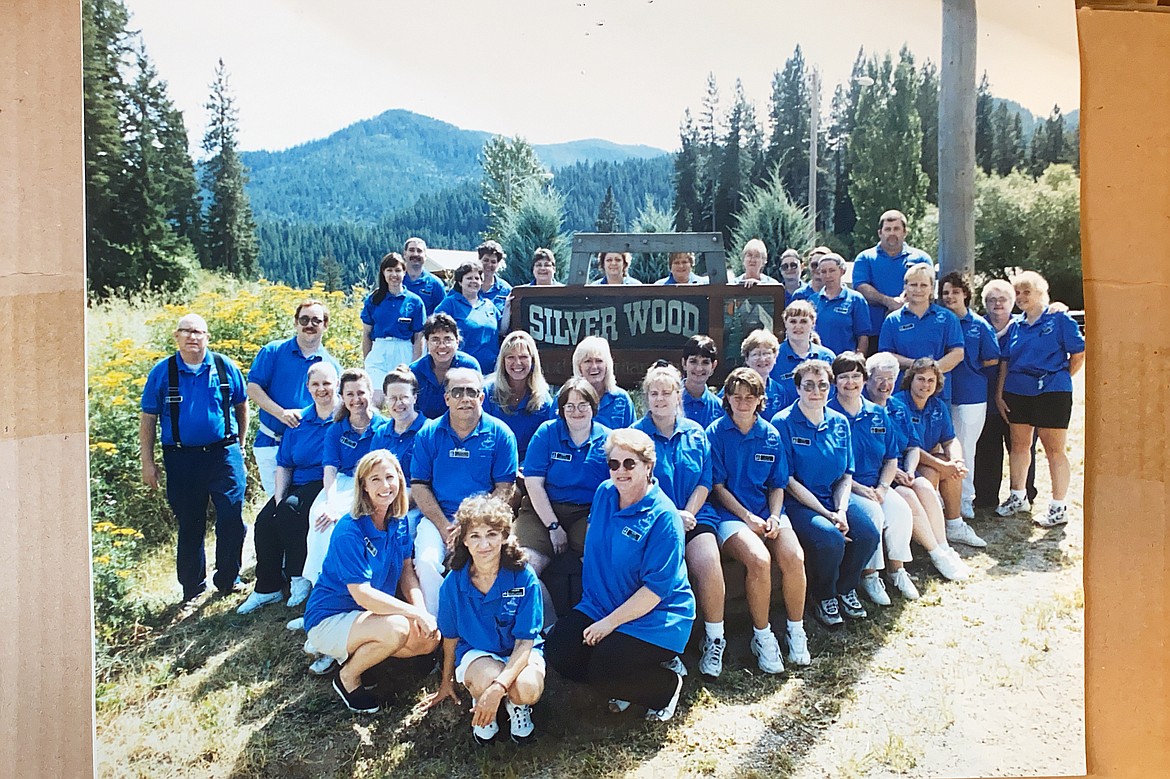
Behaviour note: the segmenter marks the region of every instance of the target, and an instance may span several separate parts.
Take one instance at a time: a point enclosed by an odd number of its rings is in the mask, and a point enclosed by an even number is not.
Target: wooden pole
[[[971,279],[974,269],[974,209],[976,58],[977,24],[975,0],[942,0],[942,59],[940,72],[938,180],[939,192],[939,275],[958,270]]]

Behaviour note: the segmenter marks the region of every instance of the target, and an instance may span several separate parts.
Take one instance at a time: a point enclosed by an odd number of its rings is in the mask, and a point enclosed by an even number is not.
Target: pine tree
[[[852,169],[849,140],[855,128],[857,106],[862,91],[869,88],[862,85],[858,80],[867,74],[867,60],[861,47],[854,62],[848,87],[838,85],[834,92],[827,138],[831,169],[832,187],[831,228],[837,238],[849,247],[849,253],[853,254],[852,235],[856,222],[856,214],[849,190],[849,183]]]
[[[720,149],[715,201],[717,229],[723,231],[726,238],[730,236],[732,215],[738,211],[742,202],[742,194],[750,185],[751,173],[756,164],[746,143],[747,138],[756,124],[754,110],[746,98],[741,82],[736,80],[734,100],[725,120],[726,133],[723,137]]]
[[[495,136],[484,143],[480,158],[483,174],[481,185],[482,195],[488,206],[489,225],[485,237],[499,239],[502,234],[504,221],[530,189],[544,190],[553,176],[539,160],[532,145],[520,136],[510,138]]]
[[[695,220],[694,229],[715,231],[719,229],[716,201],[719,172],[722,164],[721,153],[722,132],[719,114],[719,98],[716,80],[713,73],[709,73],[697,130],[700,142],[698,160],[698,186],[702,207],[699,218]]]
[[[761,187],[754,187],[746,194],[742,208],[736,215],[731,241],[731,264],[737,273],[742,271],[742,249],[748,240],[755,238],[762,239],[768,249],[769,257],[763,273],[779,278],[779,256],[788,247],[803,252],[812,247],[814,232],[812,220],[804,207],[794,203],[787,193],[779,169],[774,169],[770,179]]]
[[[531,259],[536,249],[543,247],[551,250],[557,262],[557,278],[562,281],[567,274],[571,244],[570,239],[562,230],[564,218],[564,197],[552,187],[544,188],[530,187],[523,188],[513,206],[505,212],[500,227],[500,240],[510,258],[501,274],[510,284],[522,284],[531,281]]]
[[[916,103],[923,134],[921,161],[921,165],[929,180],[927,195],[928,202],[938,205],[938,102],[939,80],[936,66],[928,59],[921,67],[918,97]]]
[[[772,127],[766,154],[767,170],[778,170],[787,192],[794,202],[808,206],[809,146],[811,100],[805,63],[800,46],[797,46],[792,56],[786,62],[782,71],[775,72],[773,76],[770,112]]]
[[[203,140],[203,148],[210,156],[204,167],[204,186],[211,193],[207,217],[207,257],[209,266],[242,278],[255,278],[258,266],[258,248],[255,225],[246,191],[247,173],[237,151],[236,140],[238,113],[229,89],[228,76],[224,61],[219,59],[210,98],[205,106],[210,113],[209,125]]]
[[[700,180],[700,167],[701,143],[697,128],[688,107],[680,125],[680,150],[674,160],[674,192],[675,226],[678,231],[694,231],[699,229],[698,224],[703,209]]]
[[[321,282],[326,292],[340,291],[343,287],[342,267],[330,250],[325,253],[319,257],[317,264],[316,280]]]
[[[1010,111],[1005,101],[999,101],[992,113],[993,150],[992,155],[992,172],[1004,177],[1023,163],[1022,152],[1023,144],[1021,120],[1019,114]]]
[[[1028,165],[1029,173],[1037,179],[1050,165],[1071,162],[1064,126],[1064,119],[1059,105],[1055,105],[1047,119],[1037,125],[1031,140]]]
[[[665,233],[673,231],[676,220],[676,215],[658,209],[651,197],[647,196],[644,205],[631,225],[631,232],[642,233]],[[634,253],[629,272],[631,276],[646,283],[651,283],[665,277],[669,272],[669,255],[663,251],[653,253]]]
[[[615,199],[612,184],[606,188],[606,194],[599,207],[596,222],[596,232],[618,232],[621,228],[621,218],[620,209]]]
[[[975,157],[977,166],[986,173],[990,173],[994,167],[994,143],[992,118],[993,102],[988,77],[985,70],[977,87],[975,110]]]

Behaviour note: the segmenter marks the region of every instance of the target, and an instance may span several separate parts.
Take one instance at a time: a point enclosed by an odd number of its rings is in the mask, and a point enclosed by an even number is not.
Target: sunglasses
[[[797,263],[781,263],[781,269],[791,269],[799,267]]]
[[[316,317],[301,316],[296,319],[301,326],[307,326],[311,325],[315,326],[319,326],[324,323],[324,319]]]
[[[453,387],[448,389],[446,394],[453,398],[474,398],[479,396],[480,392],[479,388],[464,386],[457,387]]]
[[[632,458],[627,458],[621,461],[614,459],[608,459],[607,464],[610,471],[615,471],[622,470],[631,471],[638,465],[638,461]]]

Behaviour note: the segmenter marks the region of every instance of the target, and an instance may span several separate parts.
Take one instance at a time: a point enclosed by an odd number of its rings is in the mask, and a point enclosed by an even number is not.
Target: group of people
[[[867,616],[866,604],[890,605],[888,586],[911,601],[919,591],[906,567],[916,542],[945,579],[964,579],[972,572],[952,545],[986,546],[967,521],[981,505],[1004,517],[1031,511],[1027,482],[1036,434],[1044,447],[1053,481],[1045,526],[1066,523],[1069,464],[1063,449],[1072,406],[1072,377],[1083,363],[1084,341],[1068,313],[1049,307],[1045,280],[1030,270],[982,288],[986,319],[970,310],[972,290],[958,273],[944,276],[937,304],[931,258],[905,244],[906,219],[897,211],[882,214],[877,245],[857,256],[851,290],[841,284],[846,261],[821,246],[810,255],[811,279],[803,281],[799,253],[783,252],[780,282],[761,274],[768,249],[756,239],[745,246],[742,285],[784,283],[783,342],[768,330],[753,330],[739,345],[743,366],[730,371],[717,392],[709,384],[721,357],[714,341],[702,333],[688,339],[676,361],[658,360],[642,379],[643,416],[616,380],[608,340],[589,335],[574,348],[573,375],[557,389],[549,386],[532,336],[509,329],[510,287],[496,275],[504,251],[490,240],[457,273],[453,291],[422,269],[427,247],[416,237],[381,261],[378,287],[362,305],[364,367],[342,369],[323,344],[330,314],[322,302],[306,299],[295,309],[293,336],[262,347],[246,378],[230,360],[209,350],[208,324],[195,313],[182,317],[174,333],[178,351],[154,366],[143,389],[140,433],[144,482],[160,485],[154,445],[161,436],[168,499],[178,522],[177,570],[185,601],[205,591],[204,529],[208,499],[216,506],[215,587],[224,594],[239,589],[248,399],[260,409],[253,453],[268,500],[255,519],[256,578],[240,614],[280,602],[303,607],[307,650],[350,710],[377,712],[379,699],[362,674],[385,660],[443,652],[440,686],[423,707],[470,692],[474,739],[492,741],[502,703],[513,741],[524,742],[533,734],[531,707],[542,695],[547,667],[599,690],[616,712],[637,703],[656,721],[673,716],[687,670],[681,658],[697,618],[703,622],[698,671],[719,677],[726,648],[724,558],[742,561],[755,662],[767,674],[812,662],[803,618],[807,611],[828,630]],[[604,283],[627,283],[628,255],[603,255]],[[555,257],[540,249],[533,261],[534,285],[555,283]],[[686,255],[673,257],[668,283],[700,283]],[[779,574],[784,630],[772,627],[773,565]],[[1003,447],[1009,452],[1010,493],[1000,502]]]

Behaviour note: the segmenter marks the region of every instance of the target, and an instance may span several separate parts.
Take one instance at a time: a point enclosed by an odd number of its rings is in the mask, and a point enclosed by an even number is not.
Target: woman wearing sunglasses
[[[647,719],[666,721],[673,717],[682,687],[682,676],[670,666],[687,643],[695,615],[695,604],[683,561],[683,529],[676,509],[653,477],[656,457],[654,442],[641,430],[623,429],[611,432],[605,445],[610,476],[595,493],[586,537],[581,600],[571,612],[556,623],[545,646],[549,662],[563,677],[590,685],[611,699],[611,710],[624,711],[632,702],[646,707]]]

